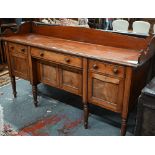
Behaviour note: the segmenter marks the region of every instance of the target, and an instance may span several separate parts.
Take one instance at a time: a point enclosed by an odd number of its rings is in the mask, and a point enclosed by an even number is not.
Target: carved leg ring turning
[[[38,106],[37,95],[37,85],[32,85],[33,100],[35,101],[33,101],[36,108]]]
[[[127,123],[127,119],[122,118],[121,131],[121,135],[124,136],[126,135],[126,131]]]
[[[11,81],[12,87],[14,98],[16,98],[17,94],[16,89],[16,85],[15,76],[13,76],[12,78],[11,76]]]
[[[88,115],[89,117],[88,104],[86,103],[84,103],[84,126],[86,130],[88,127]]]

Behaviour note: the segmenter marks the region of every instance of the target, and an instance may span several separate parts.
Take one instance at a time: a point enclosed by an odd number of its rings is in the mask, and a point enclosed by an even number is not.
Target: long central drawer
[[[82,58],[74,56],[73,56],[66,54],[57,53],[52,51],[49,51],[37,48],[31,48],[31,54],[34,58],[35,57],[46,60],[53,61],[55,62],[64,64],[69,65],[75,67],[82,68]]]

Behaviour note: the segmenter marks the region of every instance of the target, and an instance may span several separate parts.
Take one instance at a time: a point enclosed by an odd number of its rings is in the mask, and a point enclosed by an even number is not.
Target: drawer
[[[102,61],[89,60],[89,70],[92,71],[101,73],[114,76],[123,78],[125,74],[124,75],[125,71],[125,68],[122,66],[111,64],[100,62]]]
[[[82,68],[82,59],[78,57],[65,54],[58,53],[50,51],[40,49],[36,48],[31,48],[31,54],[34,58],[35,57],[47,60],[52,61],[59,63],[60,63],[72,66],[80,68]]]
[[[23,54],[27,55],[27,46],[19,44],[11,43],[7,44],[9,45],[9,53],[10,51],[13,55],[13,53],[17,53],[20,54],[18,53]]]

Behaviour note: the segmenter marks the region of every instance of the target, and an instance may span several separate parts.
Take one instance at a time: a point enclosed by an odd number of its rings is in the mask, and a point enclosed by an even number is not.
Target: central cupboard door
[[[82,93],[82,71],[80,69],[70,68],[72,67],[67,67],[51,63],[39,62],[39,81],[43,83],[47,84],[51,86],[57,87],[67,91],[73,93],[77,95],[81,95]]]
[[[60,70],[60,87],[65,90],[75,94],[77,95],[81,95],[82,93],[82,74],[81,70],[75,69],[68,67],[61,67]]]
[[[93,103],[104,108],[117,112],[121,112],[123,98],[124,80],[121,78],[112,77],[105,75],[95,73],[91,72],[89,73],[88,86],[88,99],[90,103]]]
[[[52,86],[59,87],[59,76],[58,69],[58,65],[50,63],[51,64],[47,63],[43,62],[44,63],[39,63],[40,73],[40,80],[41,82]]]

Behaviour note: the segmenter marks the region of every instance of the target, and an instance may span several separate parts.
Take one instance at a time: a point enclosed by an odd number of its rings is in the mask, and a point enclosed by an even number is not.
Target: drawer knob
[[[65,62],[69,63],[70,61],[70,59],[69,58],[65,58]]]
[[[44,53],[40,53],[40,56],[43,57],[44,55]]]
[[[98,69],[98,67],[95,63],[93,66],[93,69]]]
[[[22,52],[26,52],[25,51],[24,47],[23,49],[21,49]]]
[[[12,51],[14,48],[13,46],[10,47]]]
[[[118,72],[118,68],[116,66],[113,70],[113,71],[116,75]]]

